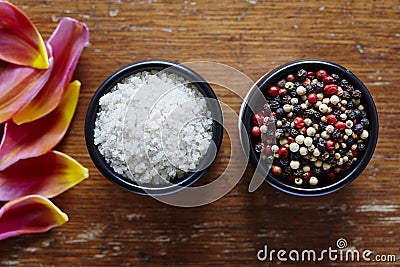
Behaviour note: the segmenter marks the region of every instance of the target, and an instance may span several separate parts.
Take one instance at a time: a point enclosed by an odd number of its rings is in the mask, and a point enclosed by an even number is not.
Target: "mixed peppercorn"
[[[277,84],[269,87],[265,94],[268,103],[258,113],[253,116],[252,129],[253,142],[256,152],[260,154],[260,159],[273,161],[271,171],[275,176],[297,185],[309,185],[314,186],[334,182],[357,161],[366,148],[366,141],[369,135],[369,121],[361,101],[361,92],[355,88],[345,79],[340,78],[337,74],[328,74],[324,69],[316,72],[300,69],[297,73],[288,75],[285,79],[280,80]],[[272,142],[274,134],[276,138],[276,145]]]

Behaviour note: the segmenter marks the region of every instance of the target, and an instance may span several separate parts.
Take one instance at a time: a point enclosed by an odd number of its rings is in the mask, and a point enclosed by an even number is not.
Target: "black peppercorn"
[[[367,118],[368,117],[366,112],[363,110],[361,112],[361,118]]]
[[[315,89],[316,94],[317,93],[321,93],[323,92],[324,84],[323,82],[317,82]]]
[[[305,118],[313,118],[314,116],[314,112],[312,110],[308,109],[307,108],[304,112],[303,110],[303,114]]]
[[[347,110],[346,113],[348,119],[353,120],[355,119],[355,115],[353,111],[351,110]]]
[[[354,87],[352,85],[348,85],[346,89],[350,92],[353,92],[354,91]]]
[[[282,103],[285,104],[290,104],[291,102],[291,96],[289,95],[285,95],[287,96],[282,97]]]
[[[301,81],[305,80],[307,77],[307,71],[303,69],[300,69],[297,73],[297,78]]]
[[[321,129],[325,129],[327,125],[326,123],[320,121],[318,124],[319,128]]]
[[[353,102],[352,101],[348,101],[347,105],[346,106],[347,109],[353,109],[355,106]]]
[[[321,122],[320,121],[322,117],[322,114],[318,112],[314,113],[314,118],[313,123],[315,119],[315,123]]]
[[[292,152],[290,156],[292,160],[296,160],[300,159],[301,155],[297,152],[293,153]]]
[[[353,137],[349,136],[346,142],[347,147],[348,146],[351,146],[352,145],[354,141]]]
[[[259,143],[261,144],[257,144],[255,147],[255,151],[258,153],[259,153],[263,150],[264,146],[263,143]]]
[[[298,131],[296,129],[292,128],[291,127],[289,131],[290,135],[292,135],[294,137],[298,135]]]
[[[362,118],[360,123],[362,123],[360,124],[364,127],[368,127],[370,123],[368,119],[366,118]]]
[[[286,81],[283,79],[281,80],[277,83],[278,87],[283,88],[285,87]]]
[[[292,172],[292,170],[289,166],[284,169],[283,174],[285,176],[289,176]]]
[[[346,88],[349,84],[347,80],[346,79],[342,79],[340,83],[340,86]]]
[[[286,122],[282,124],[281,128],[286,131],[288,131],[291,127],[291,126],[290,122]]]
[[[366,147],[367,146],[363,143],[360,143],[359,145],[358,143],[357,150],[361,152],[365,151]]]
[[[291,90],[293,91],[289,91],[291,92],[289,93],[291,97],[296,97],[297,95],[297,94],[296,90]]]
[[[342,148],[341,148],[337,150],[337,154],[338,152],[342,157],[346,154],[346,150]]]
[[[303,111],[302,107],[300,106],[302,105],[296,105],[295,107],[294,105],[293,112],[296,114],[301,114]]]
[[[294,84],[295,88],[296,88],[302,85],[301,82],[296,81]]]
[[[315,176],[320,176],[320,175],[322,172],[322,168],[315,168],[313,172],[314,172]]]
[[[342,97],[343,99],[347,101],[351,99],[351,95],[348,91],[344,91]]]
[[[279,159],[279,161],[278,161],[281,166],[283,167],[287,167],[288,166],[290,162],[289,159],[285,158],[283,159]]]
[[[353,131],[358,135],[360,135],[363,131],[364,130],[362,125],[360,124],[356,124],[354,127]]]
[[[336,141],[337,140],[340,138],[340,131],[337,129],[335,129],[331,136],[332,136],[332,139]]]
[[[275,133],[275,137],[278,139],[282,138],[284,135],[284,130],[282,129],[276,129]]]
[[[352,97],[356,99],[359,99],[361,96],[361,92],[358,90],[354,90],[352,93]]]
[[[338,82],[340,78],[339,75],[335,74],[331,74],[331,76],[333,79],[336,84]]]
[[[353,111],[356,119],[360,119],[361,117],[361,111],[357,109],[356,109]]]
[[[332,112],[332,114],[336,116],[337,118],[340,117],[341,113],[342,112],[338,109],[334,109]]]
[[[300,169],[296,169],[298,170],[295,170],[293,174],[297,177],[302,177],[302,176],[304,173],[304,171]]]
[[[279,107],[281,108],[276,109],[275,114],[276,112],[276,117],[279,118],[279,119],[284,117],[285,113],[283,109],[284,108]]]
[[[331,157],[328,159],[328,163],[331,165],[336,165],[336,161],[335,157]]]
[[[300,162],[302,166],[308,165],[309,161],[310,160],[308,160],[303,157],[301,157]]]
[[[275,124],[277,120],[278,119],[274,116],[270,116],[272,117],[269,117],[268,124],[271,125]]]
[[[309,94],[315,92],[315,87],[309,84],[305,86],[306,90],[306,94]]]
[[[326,147],[326,141],[323,139],[321,137],[316,146],[318,149],[318,150],[322,152],[325,151]]]

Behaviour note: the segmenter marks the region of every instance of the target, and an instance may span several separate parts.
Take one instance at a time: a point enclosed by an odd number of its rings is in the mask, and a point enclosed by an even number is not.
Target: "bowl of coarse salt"
[[[95,93],[89,105],[85,122],[85,136],[87,148],[91,158],[98,170],[108,179],[114,183],[132,192],[144,195],[162,195],[174,193],[191,185],[201,178],[215,159],[222,141],[223,131],[223,118],[221,108],[216,96],[209,84],[199,75],[189,68],[174,62],[159,60],[148,60],[131,64],[115,72],[103,82]]]

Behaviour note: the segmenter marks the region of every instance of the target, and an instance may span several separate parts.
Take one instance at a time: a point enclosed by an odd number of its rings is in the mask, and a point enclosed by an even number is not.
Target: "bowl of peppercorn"
[[[378,136],[378,117],[376,108],[371,95],[363,83],[352,73],[347,69],[335,63],[321,60],[300,60],[283,65],[260,78],[247,94],[241,108],[240,115],[240,137],[243,145],[250,144],[249,157],[256,169],[270,185],[284,192],[300,196],[318,196],[334,192],[344,187],[356,179],[367,166],[374,152]]]

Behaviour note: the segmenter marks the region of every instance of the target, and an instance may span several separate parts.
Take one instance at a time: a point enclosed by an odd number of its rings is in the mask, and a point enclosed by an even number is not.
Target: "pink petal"
[[[5,204],[0,210],[0,240],[2,240],[14,236],[22,234],[45,232],[68,221],[68,216],[64,213],[49,200],[43,196],[37,195],[31,195],[16,199]]]
[[[27,159],[21,160],[12,165],[0,173],[0,201],[7,201],[24,196],[24,195],[39,194],[49,198],[56,196],[69,189],[88,177],[88,169],[85,168],[75,160],[69,156],[60,152],[55,151],[51,151],[43,155]]]
[[[30,102],[28,106],[16,114],[13,119],[15,123],[20,124],[32,121],[42,117],[49,113],[57,107],[71,79],[76,67],[83,48],[88,45],[89,39],[88,27],[83,23],[70,18],[63,18],[54,32],[48,41],[48,44],[52,47],[54,60],[54,66],[50,77],[47,83],[31,102]]]
[[[80,81],[74,81],[68,88],[58,107],[47,115],[37,120],[17,126],[14,122],[8,121],[5,125],[4,130],[3,139],[0,145],[0,172],[19,160],[42,155],[49,151],[58,144],[65,134],[69,126],[76,108],[78,100],[80,88]]]
[[[50,65],[49,69],[45,69],[45,70],[11,64],[0,74],[0,124],[12,118],[18,111],[27,106],[32,99],[36,96],[46,83],[50,76],[53,65],[53,57],[49,58]],[[51,56],[50,47],[49,49],[49,53]]]
[[[41,69],[46,69],[49,67],[49,63],[45,46],[42,38],[38,31],[26,15],[22,11],[12,4],[4,1],[0,1],[0,59],[12,63],[25,66],[28,66]]]

